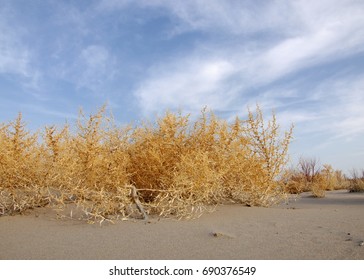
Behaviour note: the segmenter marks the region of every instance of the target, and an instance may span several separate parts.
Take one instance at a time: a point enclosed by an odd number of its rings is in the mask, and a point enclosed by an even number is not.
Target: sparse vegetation
[[[349,191],[352,192],[364,192],[364,170],[358,171],[357,169],[353,169],[351,172],[351,177],[349,180]]]
[[[331,165],[328,164],[320,165],[318,159],[312,159],[300,158],[297,168],[285,171],[282,182],[285,188],[288,193],[298,194],[298,193],[311,191],[314,197],[325,197],[325,192],[330,190],[334,190],[347,188],[347,181],[345,177],[342,172],[338,170],[334,170]]]
[[[134,200],[136,194],[146,213],[164,216],[188,217],[206,210],[209,206],[229,202],[267,206],[282,199],[285,193],[277,180],[286,163],[288,146],[292,135],[292,129],[286,132],[281,139],[274,113],[272,119],[266,123],[258,105],[255,113],[249,111],[247,120],[237,119],[231,124],[219,119],[212,113],[203,110],[199,119],[191,122],[190,116],[168,112],[154,123],[147,123],[139,127],[117,127],[111,117],[106,116],[104,106],[96,114],[86,117],[81,110],[74,132],[67,124],[62,128],[51,126],[38,133],[27,132],[21,113],[15,121],[0,125],[0,215],[17,213],[21,213],[27,209],[51,204],[63,208],[71,203],[76,204],[83,211],[85,219],[100,220],[115,218],[135,217],[140,214]]]

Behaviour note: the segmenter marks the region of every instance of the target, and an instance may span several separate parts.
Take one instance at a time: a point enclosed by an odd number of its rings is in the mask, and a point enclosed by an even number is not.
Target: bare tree
[[[315,158],[303,158],[301,157],[298,164],[301,171],[306,180],[306,182],[312,182],[314,181],[316,176],[320,173],[320,166],[319,161]]]

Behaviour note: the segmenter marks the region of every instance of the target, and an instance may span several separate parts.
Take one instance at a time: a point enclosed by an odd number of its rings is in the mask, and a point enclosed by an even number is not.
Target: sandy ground
[[[170,219],[154,220],[146,225],[143,221],[121,221],[114,224],[91,225],[75,220],[57,220],[53,211],[42,209],[20,216],[0,217],[0,259],[103,259],[107,260],[116,259],[252,259],[262,260],[273,259],[279,260],[296,259],[355,259],[364,260],[364,246],[359,246],[364,239],[364,193],[349,193],[345,191],[328,192],[325,198],[312,198],[309,193],[301,194],[297,200],[290,200],[288,204],[284,204],[270,208],[246,207],[239,205],[231,205],[219,206],[215,212],[205,214],[198,219],[177,221]]]

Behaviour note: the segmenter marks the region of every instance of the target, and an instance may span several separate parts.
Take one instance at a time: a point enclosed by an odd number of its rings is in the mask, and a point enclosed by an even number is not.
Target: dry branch
[[[143,219],[146,221],[148,220],[148,216],[144,209],[144,208],[140,201],[138,195],[137,190],[134,185],[130,185],[129,188],[131,188],[131,195],[133,199],[133,200],[136,205],[138,209],[141,213],[143,215]]]

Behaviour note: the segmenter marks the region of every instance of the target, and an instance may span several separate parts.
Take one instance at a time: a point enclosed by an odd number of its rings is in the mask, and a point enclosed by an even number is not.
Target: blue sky
[[[74,121],[81,106],[87,113],[94,112],[106,102],[120,124],[154,117],[166,110],[179,110],[196,116],[205,105],[224,119],[231,120],[237,115],[245,117],[249,105],[252,109],[258,102],[267,116],[274,110],[283,129],[294,123],[294,138],[290,151],[293,163],[301,156],[318,158],[321,163],[330,163],[336,168],[346,171],[352,168],[364,168],[364,0],[298,0],[294,1],[224,0],[187,0],[183,1],[151,0],[102,0],[98,1],[44,0],[0,0],[0,122],[12,121],[21,110],[30,130],[48,125]]]

